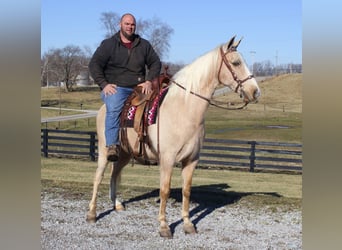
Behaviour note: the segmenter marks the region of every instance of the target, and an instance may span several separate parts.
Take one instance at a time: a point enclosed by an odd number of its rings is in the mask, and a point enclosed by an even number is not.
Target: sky
[[[200,1],[196,0],[171,1],[145,0],[41,0],[41,55],[53,48],[62,48],[68,45],[87,46],[93,53],[104,38],[106,32],[100,20],[102,12],[114,12],[118,14],[131,13],[138,19],[151,19],[155,17],[168,24],[174,31],[170,39],[170,50],[162,60],[167,62],[188,64],[200,56],[226,42],[234,35],[238,38],[244,37],[238,49],[245,59],[246,63],[250,65],[255,62],[271,61],[274,65],[293,63],[302,64],[302,0],[241,0],[237,1],[221,0]]]

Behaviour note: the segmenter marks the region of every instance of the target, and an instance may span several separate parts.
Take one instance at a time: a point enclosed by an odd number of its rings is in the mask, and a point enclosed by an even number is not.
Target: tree
[[[119,29],[120,17],[117,13],[111,12],[103,12],[101,15],[100,20],[103,26],[106,31],[105,37],[108,38],[110,37],[117,32],[118,32]]]
[[[157,17],[153,17],[152,19],[141,19],[137,20],[136,28],[136,32],[144,38],[150,41],[151,44],[161,59],[165,57],[170,49],[170,45],[169,41],[171,36],[174,31],[168,24],[163,22]],[[119,31],[120,16],[116,13],[112,12],[103,12],[100,19],[106,31],[105,37],[107,38],[110,37]]]
[[[69,45],[61,49],[52,49],[45,53],[42,59],[43,69],[41,74],[46,75],[46,81],[48,82],[50,81],[58,83],[63,82],[66,91],[72,90],[72,86],[76,83],[76,78],[79,74],[82,69],[88,65],[89,59],[86,57],[84,52],[77,46],[73,45]],[[40,78],[44,80],[44,75]]]

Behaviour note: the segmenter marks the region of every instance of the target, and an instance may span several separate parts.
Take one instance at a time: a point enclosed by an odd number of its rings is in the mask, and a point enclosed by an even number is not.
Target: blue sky
[[[181,1],[131,0],[41,0],[41,54],[52,48],[62,48],[68,45],[89,46],[93,52],[106,35],[100,21],[101,13],[112,11],[120,15],[129,12],[135,15],[137,19],[148,19],[155,16],[172,27],[174,31],[170,43],[171,47],[168,54],[163,60],[168,62],[179,63],[189,63],[203,54],[213,49],[220,44],[229,40],[234,34],[238,37],[245,37],[238,48],[249,65],[251,61],[258,62],[269,60],[274,64],[302,63],[302,0],[241,0],[237,1],[221,0],[200,1],[196,0]],[[252,55],[251,51],[256,51]]]

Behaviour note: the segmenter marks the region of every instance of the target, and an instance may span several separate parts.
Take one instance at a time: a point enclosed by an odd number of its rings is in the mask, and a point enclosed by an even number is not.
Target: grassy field
[[[206,116],[206,133],[209,137],[229,139],[238,139],[247,140],[296,142],[301,143],[302,125],[302,97],[301,93],[302,77],[301,73],[292,75],[283,75],[271,78],[259,83],[262,94],[258,103],[248,105],[246,110],[227,111],[210,106]],[[230,93],[217,99],[223,101],[228,99],[234,102],[239,100],[235,93]]]
[[[248,105],[247,109],[234,111],[228,111],[210,106],[206,114],[206,136],[215,138],[264,141],[294,142],[301,143],[302,125],[302,97],[301,92],[302,74],[293,74],[274,77],[259,83],[262,93],[260,100],[257,104]],[[253,204],[263,206],[267,204],[274,207],[281,205],[301,207],[302,188],[302,175],[297,175],[262,173],[253,173],[237,171],[209,170],[197,169],[195,173],[193,183],[193,196],[201,196],[204,191],[206,200],[214,199],[251,200]],[[79,160],[50,158],[41,158],[41,170],[42,190],[49,192],[60,192],[64,195],[68,195],[90,199],[93,178],[97,163]],[[97,110],[102,104],[98,87],[88,87],[86,88],[78,88],[71,92],[59,92],[59,88],[42,89],[41,96],[42,106],[59,107],[59,98],[61,95],[61,108],[69,108],[80,109],[81,105],[83,109]],[[159,188],[159,176],[158,167],[136,165],[132,167],[128,166],[124,169],[120,195],[125,199],[129,199],[147,192],[151,192]],[[62,129],[95,131],[95,118],[59,123],[42,124],[42,128],[58,128]],[[175,192],[179,194],[181,185],[180,169],[176,168],[174,172],[172,187]],[[100,191],[100,196],[107,199],[109,174],[107,170]],[[216,98],[220,101],[237,101],[235,92]],[[41,117],[59,116],[59,110],[41,110]],[[74,114],[76,112],[62,111],[62,115]]]
[[[292,208],[298,209],[301,207],[302,187],[302,180],[301,175],[275,174],[267,173],[254,173],[237,171],[217,170],[209,170],[197,169],[194,174],[193,181],[193,195],[194,199],[200,199],[210,202],[223,202],[227,200],[242,200],[254,206],[268,206],[272,208],[283,206],[287,209]],[[97,163],[70,159],[42,158],[41,163],[41,176],[42,192],[57,193],[74,198],[81,198],[90,200],[92,189],[92,183]],[[149,193],[154,192],[158,195],[159,181],[159,170],[158,166],[143,166],[136,163],[133,167],[129,165],[124,168],[122,175],[122,180],[119,192],[120,197],[126,200]],[[173,197],[179,197],[181,193],[181,172],[180,168],[175,168],[173,172],[172,183]],[[110,177],[110,169],[108,168],[105,173],[103,181],[101,185],[99,195],[100,199],[108,201],[108,193]]]

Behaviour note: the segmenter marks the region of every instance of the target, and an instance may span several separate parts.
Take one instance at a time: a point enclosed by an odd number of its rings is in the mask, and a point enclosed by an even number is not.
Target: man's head
[[[134,36],[136,28],[136,22],[135,17],[131,14],[127,13],[122,16],[120,22],[120,32],[122,36],[131,41],[132,40],[134,39]]]

